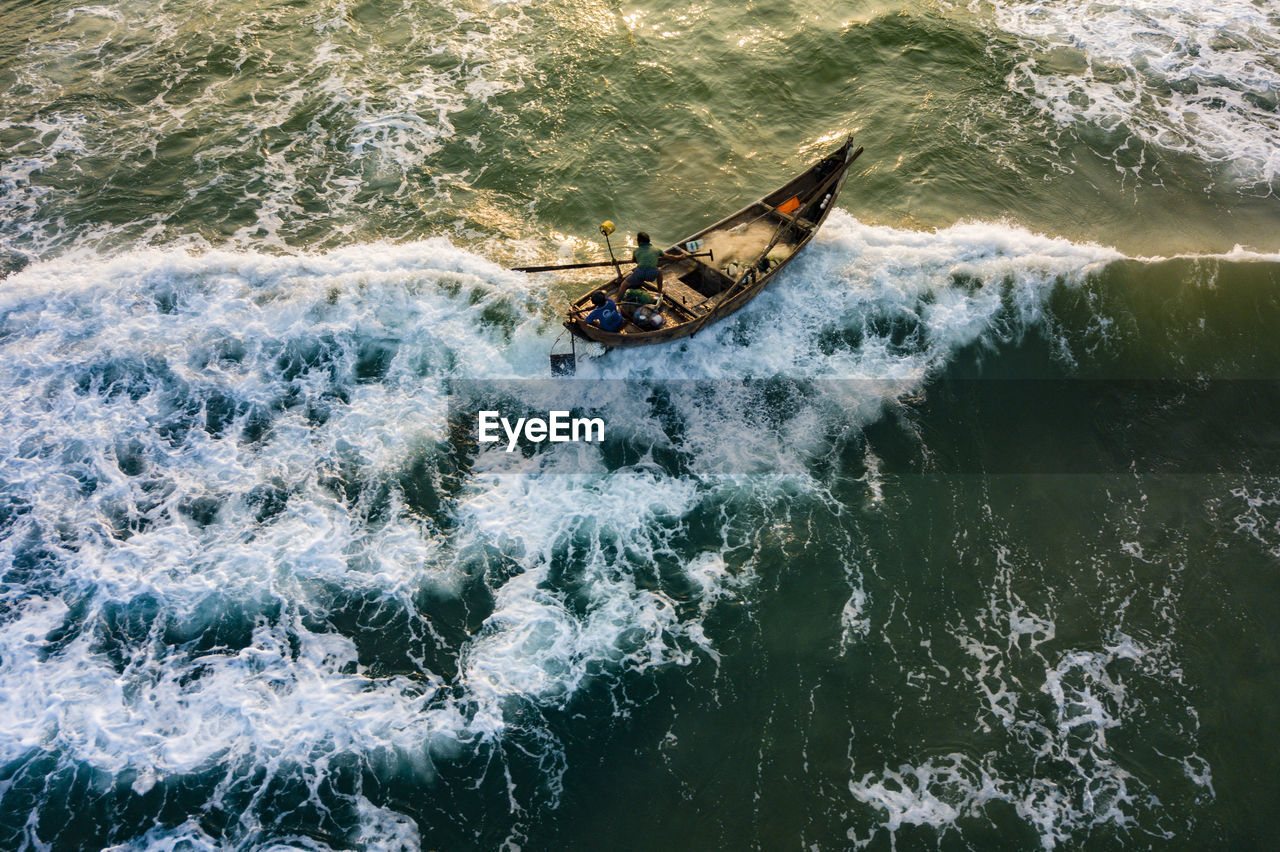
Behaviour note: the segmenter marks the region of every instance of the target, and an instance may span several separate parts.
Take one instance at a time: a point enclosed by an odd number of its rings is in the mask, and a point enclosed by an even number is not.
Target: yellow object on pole
[[[622,272],[618,260],[614,254],[609,236],[615,231],[614,223],[610,220],[606,220],[599,227],[600,232],[604,235],[610,256],[617,276],[617,280],[621,280],[622,276]]]

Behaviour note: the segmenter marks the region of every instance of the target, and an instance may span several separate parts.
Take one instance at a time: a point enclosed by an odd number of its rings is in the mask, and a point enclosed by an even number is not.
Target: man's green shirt
[[[663,253],[657,249],[651,244],[645,244],[637,247],[633,253],[633,257],[639,269],[658,269],[658,260]]]

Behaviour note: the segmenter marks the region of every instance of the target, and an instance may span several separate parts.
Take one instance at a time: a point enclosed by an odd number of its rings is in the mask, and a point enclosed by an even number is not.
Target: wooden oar
[[[578,263],[572,264],[548,265],[511,268],[511,271],[530,272],[538,272],[560,270],[566,270],[599,267],[609,267],[614,265],[614,261],[604,261],[600,262]]]
[[[537,272],[614,266],[615,261],[603,261],[597,262],[521,267],[511,268],[511,271],[532,272]],[[711,255],[710,251],[696,254],[686,254],[691,257],[706,257]],[[622,261],[631,263],[634,261]]]

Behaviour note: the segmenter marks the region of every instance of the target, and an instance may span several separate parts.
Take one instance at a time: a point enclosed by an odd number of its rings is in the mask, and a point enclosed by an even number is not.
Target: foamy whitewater
[[[862,225],[839,210],[795,270],[735,319],[676,349],[586,359],[579,377],[642,377],[651,382],[738,377],[844,380],[807,386],[805,403],[781,418],[760,415],[758,392],[735,381],[677,386],[670,396],[692,475],[673,475],[650,461],[612,470],[590,445],[548,445],[513,476],[500,449],[485,449],[446,487],[449,381],[542,377],[554,325],[538,283],[439,240],[294,257],[224,252],[137,252],[106,260],[38,263],[11,279],[0,306],[4,375],[0,462],[5,504],[6,623],[0,633],[0,753],[6,763],[54,754],[55,774],[88,771],[104,785],[126,780],[135,793],[213,772],[210,801],[253,778],[281,776],[314,787],[334,760],[390,767],[407,783],[431,784],[436,763],[512,741],[543,770],[539,790],[512,789],[512,807],[555,806],[565,765],[559,744],[525,708],[563,707],[590,680],[718,656],[701,623],[709,610],[737,597],[752,575],[751,560],[724,568],[737,534],[727,526],[701,554],[675,551],[672,542],[704,508],[744,495],[756,501],[827,500],[804,464],[923,384],[956,348],[984,339],[997,346],[1034,322],[1053,287],[1074,285],[1117,253],[980,222],[928,234]],[[491,589],[492,612],[460,641],[442,636],[420,600],[457,597],[478,571]],[[378,676],[362,660],[363,633],[343,630],[333,620],[352,608],[405,634],[407,672]],[[671,426],[632,396],[592,410],[628,441],[672,445]],[[413,835],[412,823],[350,794],[370,844]],[[1106,819],[1108,811],[1027,805],[1027,813],[1053,840],[1077,819]],[[638,582],[646,567],[680,562],[687,603]],[[572,603],[545,588],[567,547],[578,572]],[[432,512],[406,490],[409,470],[439,489]],[[258,830],[250,811],[230,836],[253,846]],[[853,792],[865,800],[880,784],[865,779]],[[921,818],[919,803],[893,820]],[[412,645],[437,646],[428,661]]]
[[[470,106],[502,112],[489,98],[521,89],[531,61],[512,44],[529,25],[520,3],[504,3],[486,8],[444,8],[424,19],[409,6],[389,11],[385,19],[356,23],[346,0],[326,0],[263,9],[207,0],[170,3],[145,0],[123,4],[74,6],[56,17],[48,38],[27,43],[14,83],[15,112],[0,116],[0,132],[23,143],[0,163],[0,249],[31,257],[69,246],[209,242],[256,250],[293,244],[300,238],[338,243],[360,232],[360,222],[388,206],[436,204],[415,185],[425,169],[438,196],[465,184],[473,169],[447,173],[428,163],[457,132],[452,118]],[[172,179],[170,209],[121,222],[83,222],[83,187],[93,187],[97,203],[128,203],[138,183],[153,183]],[[199,235],[174,231],[175,219],[200,221]],[[68,78],[68,66],[89,68],[89,83]],[[377,35],[393,31],[399,45],[382,44]],[[174,58],[153,70],[157,54]],[[486,145],[474,136],[468,143],[477,151]]]
[[[122,0],[89,4],[0,2],[0,847],[30,850],[725,848],[1045,848],[1263,844],[1279,835],[1263,778],[1277,775],[1274,570],[1280,555],[1280,466],[1274,437],[1280,288],[1274,186],[1280,175],[1280,21],[1265,2],[983,0],[850,10],[825,3],[616,8],[596,2]],[[509,265],[602,259],[598,222],[667,243],[754,199],[850,133],[866,148],[823,229],[763,293],[734,315],[671,345],[609,351],[578,341],[576,375],[552,377],[547,352],[566,350],[562,311],[594,278],[511,272]],[[487,444],[476,439],[481,408],[520,418],[562,409],[605,422],[602,442]]]
[[[1280,175],[1280,21],[1268,4],[1250,0],[1225,0],[1208,4],[1194,1],[1134,0],[1121,4],[1079,0],[1044,2],[993,2],[995,21],[1003,29],[1032,42],[1034,55],[1020,63],[1008,78],[1011,89],[1026,93],[1038,107],[1062,124],[1088,123],[1107,130],[1124,130],[1124,148],[1138,141],[1169,151],[1186,152],[1210,162],[1228,164],[1242,182],[1273,186]]]

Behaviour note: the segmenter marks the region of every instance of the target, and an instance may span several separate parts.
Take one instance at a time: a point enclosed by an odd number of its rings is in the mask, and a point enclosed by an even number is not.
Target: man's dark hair
[[[641,231],[637,233],[637,242],[642,245],[651,243],[651,237],[645,232]]]
[[[597,306],[604,304],[608,298],[606,294],[603,290],[599,290],[592,293],[591,298],[592,303]]]

